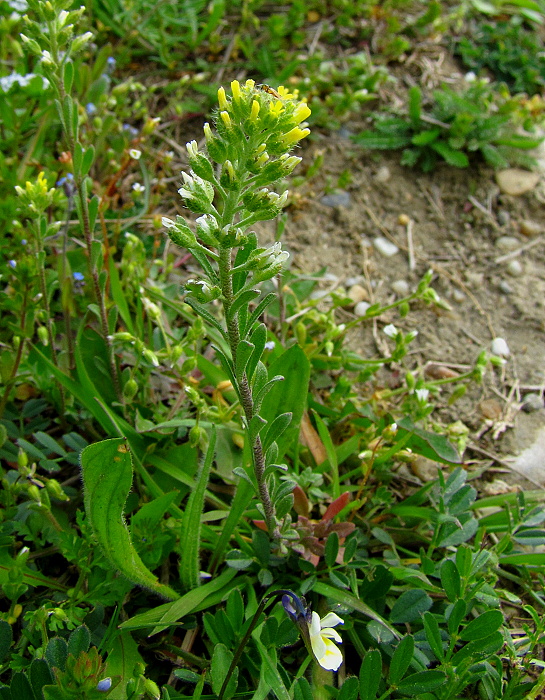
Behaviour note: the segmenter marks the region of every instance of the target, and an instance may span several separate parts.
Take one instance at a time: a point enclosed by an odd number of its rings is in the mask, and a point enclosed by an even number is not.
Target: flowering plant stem
[[[255,311],[250,312],[249,304],[260,296],[259,284],[278,275],[288,255],[278,242],[268,248],[258,248],[256,233],[247,230],[254,223],[274,218],[280,213],[287,200],[287,191],[280,195],[268,188],[291,173],[301,159],[288,154],[292,148],[311,132],[302,123],[310,113],[309,107],[283,88],[271,95],[249,80],[242,86],[236,80],[231,83],[232,97],[228,98],[223,87],[218,90],[219,113],[215,120],[215,133],[207,122],[204,127],[206,152],[200,151],[195,140],[187,144],[191,172],[182,172],[184,182],[179,191],[189,209],[199,215],[194,232],[181,215],[175,221],[164,217],[163,223],[172,242],[190,250],[202,266],[205,279],[187,280],[185,301],[223,337],[229,349],[227,355],[221,347],[215,347],[224,368],[240,400],[253,463],[253,479],[240,467],[234,473],[251,481],[259,497],[259,507],[271,538],[281,547],[283,527],[288,525],[290,483],[277,487],[275,475],[279,450],[276,440],[289,425],[291,413],[276,416],[269,426],[265,438],[259,434],[268,423],[259,414],[263,399],[280,377],[269,378],[267,370],[261,360],[268,331],[258,318],[274,297],[271,293],[260,301]],[[204,305],[217,299],[223,306],[225,326],[221,325]]]
[[[223,296],[223,305],[225,316],[229,320],[227,326],[229,343],[234,365],[237,363],[237,352],[240,341],[240,332],[237,317],[233,316],[230,312],[233,301],[231,249],[223,247],[220,251],[219,267],[220,284]],[[275,510],[265,478],[265,458],[260,437],[256,435],[252,442],[251,447],[254,464],[254,470],[268,531],[276,541],[280,538],[280,531],[275,519]],[[245,372],[238,384],[238,391],[248,426],[255,414],[253,395]]]

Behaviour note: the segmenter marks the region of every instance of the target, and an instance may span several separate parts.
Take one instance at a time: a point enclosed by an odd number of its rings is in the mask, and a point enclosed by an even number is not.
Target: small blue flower
[[[136,137],[138,134],[138,130],[134,127],[129,124],[125,123],[122,127],[124,131],[128,132],[132,137]]]
[[[84,275],[80,272],[74,272],[72,276],[73,276],[74,281],[79,282],[83,281],[84,279]]]
[[[14,259],[8,261],[8,265],[13,269],[16,269],[17,263]]]
[[[87,103],[86,107],[85,108],[88,115],[92,115],[96,113],[98,111],[97,110],[96,106],[92,103]]]
[[[113,57],[111,56],[107,58],[107,63],[109,70],[113,71],[115,69],[116,65],[116,59]]]
[[[58,187],[62,187],[67,181],[67,177],[66,176],[62,176],[56,183],[57,188]]]
[[[26,239],[22,239],[21,241],[21,245],[26,246],[28,242]]]
[[[112,681],[110,677],[109,677],[102,679],[97,685],[96,689],[101,692],[105,692],[109,691],[112,685]]]

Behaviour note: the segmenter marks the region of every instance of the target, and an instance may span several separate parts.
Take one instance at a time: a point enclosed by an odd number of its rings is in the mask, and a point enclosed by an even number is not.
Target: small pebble
[[[465,271],[465,278],[468,285],[474,288],[481,288],[484,283],[484,274],[482,273],[470,270]]]
[[[509,168],[496,173],[496,180],[502,192],[514,196],[518,196],[534,189],[540,180],[540,175],[537,173],[514,168]]]
[[[497,337],[492,340],[491,345],[491,352],[495,355],[506,358],[510,355],[510,351],[505,338]]]
[[[391,177],[391,172],[387,166],[381,166],[378,170],[375,176],[375,181],[379,183],[386,183]]]
[[[531,220],[524,220],[520,222],[520,232],[524,235],[531,237],[537,236],[541,233],[543,229],[542,225],[538,223]]]
[[[398,224],[403,225],[401,226],[406,226],[409,224],[410,220],[409,216],[405,214],[400,214],[398,217]]]
[[[309,298],[313,300],[319,300],[324,298],[328,296],[329,292],[326,290],[314,290],[309,296]]]
[[[484,418],[491,420],[499,420],[502,415],[502,407],[498,400],[493,398],[489,399],[485,399],[479,403],[479,408]]]
[[[365,278],[361,275],[357,275],[359,276],[355,276],[347,278],[345,282],[346,287],[349,288],[355,285],[361,285],[365,282]]]
[[[351,201],[351,197],[349,193],[345,191],[341,190],[341,191],[323,196],[320,200],[321,203],[327,206],[332,207],[346,207],[350,205]]]
[[[509,224],[511,218],[509,212],[508,212],[504,210],[499,210],[497,213],[497,218],[498,222],[501,226],[505,226]]]
[[[437,479],[438,475],[439,467],[438,463],[430,459],[420,455],[416,455],[410,463],[410,467],[413,473],[423,482],[428,482]]]
[[[358,284],[354,284],[349,290],[347,296],[356,304],[362,301],[368,301],[369,297],[367,290]]]
[[[458,289],[454,289],[452,295],[453,300],[458,303],[462,303],[464,301],[466,297],[464,293],[460,290]]]
[[[545,406],[544,401],[541,395],[537,393],[528,393],[524,398],[522,406],[522,410],[528,413],[534,412],[544,408]]]
[[[512,288],[507,281],[503,280],[499,282],[499,290],[504,294],[510,294],[514,293]]]
[[[354,308],[354,314],[359,317],[363,317],[365,316],[368,309],[371,306],[368,302],[364,301],[359,301]]]
[[[510,261],[507,266],[507,272],[513,277],[519,277],[523,274],[523,270],[522,265],[520,261],[515,259]]]
[[[394,281],[392,285],[392,289],[396,294],[399,298],[405,297],[409,295],[410,289],[408,282],[405,280],[402,279]]]
[[[375,248],[379,253],[385,257],[391,257],[399,252],[399,248],[394,244],[387,239],[383,237],[378,237],[373,240],[373,244]]]
[[[519,240],[515,237],[511,236],[501,236],[495,241],[495,245],[500,251],[505,252],[510,252],[515,250],[519,248],[521,244]]]

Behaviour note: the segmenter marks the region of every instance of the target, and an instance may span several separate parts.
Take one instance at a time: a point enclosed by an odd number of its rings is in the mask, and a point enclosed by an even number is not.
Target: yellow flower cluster
[[[220,87],[218,91],[219,115],[218,128],[225,138],[237,125],[249,133],[266,135],[276,142],[278,152],[286,152],[311,132],[303,123],[310,116],[311,111],[305,101],[298,99],[298,91],[291,92],[283,86],[274,89],[266,85],[258,85],[252,80],[248,80],[242,85],[236,80],[231,83],[231,98],[227,95],[224,88]]]

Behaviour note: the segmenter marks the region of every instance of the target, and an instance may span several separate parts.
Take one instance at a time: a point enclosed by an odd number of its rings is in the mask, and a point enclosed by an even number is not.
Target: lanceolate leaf
[[[175,591],[159,582],[156,576],[145,567],[132,543],[127,526],[123,518],[124,505],[132,484],[132,460],[125,439],[106,440],[89,446],[82,451],[81,459],[84,487],[85,508],[95,535],[104,554],[112,566],[134,583],[145,587],[168,599],[175,599],[179,597]]]

